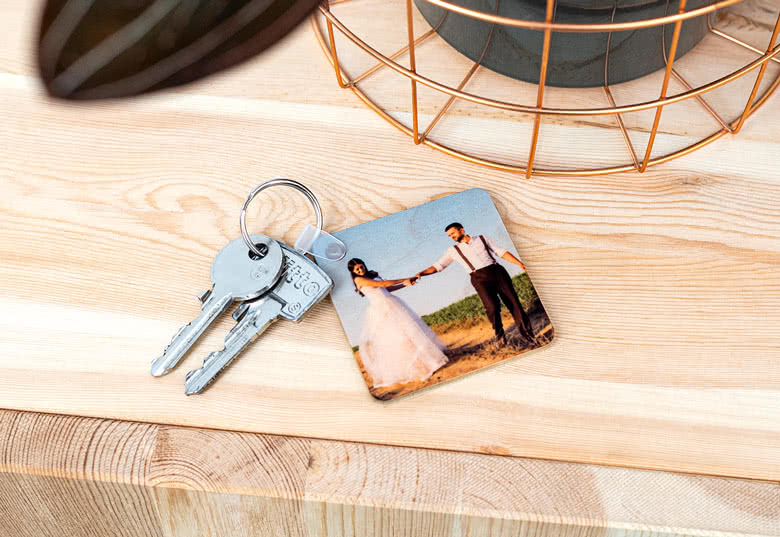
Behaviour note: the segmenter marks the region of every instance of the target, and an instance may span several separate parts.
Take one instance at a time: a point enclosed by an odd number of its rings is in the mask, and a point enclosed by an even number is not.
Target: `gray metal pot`
[[[609,33],[567,33],[553,32],[547,76],[547,84],[563,87],[592,87],[605,85],[605,64]],[[669,24],[664,32],[662,26],[612,33],[609,56],[608,83],[614,84],[635,79],[665,67],[662,45],[665,36],[667,52],[672,40],[674,25]],[[534,83],[539,81],[544,32],[500,25],[496,25],[482,63],[486,67],[503,75]],[[623,22],[652,19],[679,11],[679,0],[558,0],[554,20],[559,23],[604,24],[613,22]],[[493,24],[450,11],[437,30],[438,34],[458,51],[476,62],[482,54]],[[471,9],[518,19],[545,21],[546,0],[456,0],[457,4]],[[677,59],[692,49],[707,33],[706,17],[697,17],[684,22],[678,48]],[[447,11],[422,0],[415,0],[417,7],[429,23],[435,27]],[[709,4],[712,0],[688,0],[688,11]]]

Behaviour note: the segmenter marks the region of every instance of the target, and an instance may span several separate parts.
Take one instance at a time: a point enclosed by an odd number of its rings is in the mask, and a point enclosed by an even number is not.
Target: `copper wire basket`
[[[594,175],[634,171],[645,172],[648,168],[694,152],[723,137],[740,133],[747,119],[761,107],[780,85],[780,74],[765,76],[780,64],[778,38],[780,31],[780,13],[772,16],[773,29],[760,46],[718,28],[712,14],[740,3],[744,0],[720,0],[686,12],[686,0],[681,0],[679,12],[653,19],[607,24],[554,23],[555,0],[546,0],[546,21],[520,20],[468,9],[446,0],[424,0],[446,10],[491,23],[535,30],[544,34],[539,85],[523,82],[482,69],[493,85],[503,85],[503,93],[527,94],[531,104],[494,97],[483,86],[467,92],[482,65],[459,55],[447,55],[443,46],[422,45],[439,40],[435,29],[420,19],[411,0],[382,0],[381,10],[396,9],[376,15],[375,28],[365,28],[373,17],[354,17],[350,25],[342,20],[348,17],[350,7],[372,0],[333,0],[323,3],[312,18],[312,26],[322,48],[335,70],[338,85],[353,92],[363,103],[414,141],[467,161],[494,168],[531,175],[560,176]],[[611,33],[662,25],[673,31],[668,55],[663,45],[657,53],[664,55],[665,69],[632,82],[595,88],[599,96],[577,89],[552,88],[545,84],[552,32],[604,32]],[[615,143],[601,144],[599,151],[572,151],[579,161],[587,154],[615,162],[607,166],[596,164],[583,168],[579,162],[550,165],[538,162],[538,150],[544,139],[543,126],[565,123],[564,118],[574,118],[572,125],[585,122],[622,134],[619,152]],[[513,147],[528,147],[527,153],[500,153],[483,140],[469,146],[470,137],[454,124],[440,132],[433,130],[459,102],[470,107],[463,116],[500,116],[508,122],[526,123],[528,128],[520,135],[511,134]],[[701,46],[719,58],[719,47],[737,47],[746,58],[738,65],[699,84],[690,83],[682,67],[695,65],[698,79],[702,77],[701,63],[711,63],[716,71],[719,63],[689,57]],[[667,122],[694,114],[705,115],[716,130],[679,137],[686,142],[671,149],[657,145],[659,134],[675,130],[670,127],[659,131],[663,117]],[[709,44],[701,43],[678,62],[675,57],[683,22],[696,17],[707,17]],[[450,72],[460,70],[459,83],[450,85],[427,74],[419,60],[426,47],[433,48],[429,66],[448,66]],[[704,97],[712,92],[729,92],[720,101],[740,104],[729,121]],[[389,53],[378,50],[388,47],[389,36],[379,45],[369,45],[367,36],[380,36],[383,28],[400,40]],[[447,98],[440,104],[425,103],[426,113],[420,112],[419,89]],[[616,92],[644,97],[629,103],[617,104]],[[384,71],[392,74],[381,79],[378,89],[366,90],[366,84]],[[407,95],[401,106],[387,97],[387,86],[392,84],[395,95]],[[685,109],[664,118],[664,108],[685,105]],[[544,104],[554,90],[555,107]],[[753,72],[755,80],[747,86],[743,81]],[[607,106],[591,106],[599,97]],[[681,91],[670,92],[673,79]],[[415,35],[415,27],[427,27],[425,31]],[[647,124],[641,125],[638,116],[644,115]],[[587,106],[571,106],[585,100]],[[423,129],[424,117],[431,117]],[[401,92],[398,83],[407,87]],[[354,77],[349,72],[362,72]]]

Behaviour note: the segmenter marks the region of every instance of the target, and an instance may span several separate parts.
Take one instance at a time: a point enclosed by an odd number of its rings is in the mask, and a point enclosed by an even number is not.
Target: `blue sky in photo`
[[[446,235],[444,228],[452,222],[461,222],[470,236],[486,235],[521,259],[488,193],[481,189],[472,189],[334,233],[347,247],[346,258],[335,262],[317,258],[318,263],[333,279],[335,284],[332,297],[351,345],[359,345],[362,319],[370,300],[355,292],[347,267],[348,260],[356,257],[364,260],[370,270],[376,270],[383,279],[397,279],[409,277],[435,263],[454,242]],[[459,263],[454,262],[442,272],[422,278],[417,285],[396,291],[394,295],[402,299],[420,315],[429,314],[474,293],[468,274]],[[521,273],[520,267],[501,260],[512,276]]]

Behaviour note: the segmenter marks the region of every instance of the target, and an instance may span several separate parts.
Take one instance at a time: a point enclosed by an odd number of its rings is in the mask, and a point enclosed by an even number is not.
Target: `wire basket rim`
[[[592,24],[562,23],[529,20],[503,16],[463,7],[446,0],[423,0],[424,2],[461,15],[491,23],[520,28],[543,31],[548,30],[561,33],[599,33],[643,29],[682,21],[710,14],[720,9],[743,2],[744,0],[713,0],[713,3],[686,12],[629,22]]]

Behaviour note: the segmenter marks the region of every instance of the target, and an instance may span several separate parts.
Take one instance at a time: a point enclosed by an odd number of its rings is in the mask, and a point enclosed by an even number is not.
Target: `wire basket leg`
[[[742,128],[752,109],[756,96],[769,64],[769,62],[765,62],[761,67],[752,91],[749,97],[744,111],[738,123],[732,132],[738,133]],[[780,15],[779,15],[766,53],[770,54],[774,48],[780,31]]]
[[[543,100],[546,83],[547,71],[551,42],[551,29],[545,29],[543,49],[540,72],[539,88],[537,98],[537,108],[543,108]],[[533,172],[534,163],[538,141],[541,118],[540,114],[536,113],[527,169],[525,178],[529,179]],[[551,24],[553,17],[555,4],[555,0],[547,0],[546,19],[546,23]]]
[[[344,82],[341,76],[341,70],[337,54],[333,29],[333,25],[330,19],[326,18],[329,41],[330,51],[333,59],[333,63],[338,84],[342,88],[348,88],[350,85]],[[329,4],[328,0],[323,1],[324,8],[329,12]]]
[[[660,98],[665,99],[667,95],[668,88],[673,68],[682,27],[682,20],[678,20],[675,24],[675,28],[671,45],[663,83]],[[646,172],[649,163],[663,110],[662,104],[657,109],[653,125],[644,160],[639,172]],[[684,14],[686,6],[687,0],[680,0],[679,14]]]
[[[410,66],[410,70],[416,74],[415,43],[413,24],[413,11],[412,0],[406,0],[408,40],[408,46]],[[415,144],[420,144],[421,140],[419,133],[418,106],[417,95],[417,81],[411,78],[412,117],[413,115],[413,138]]]

